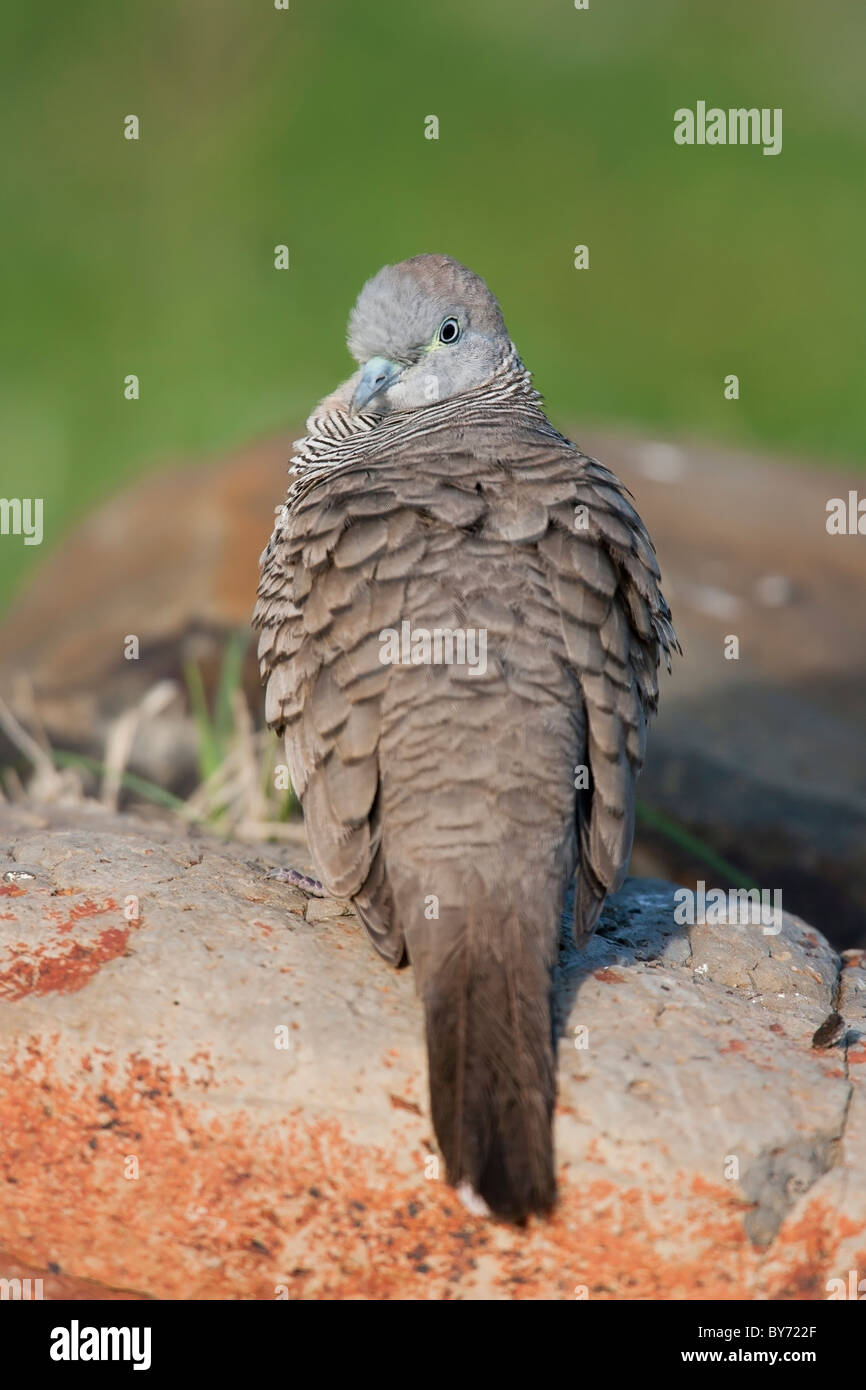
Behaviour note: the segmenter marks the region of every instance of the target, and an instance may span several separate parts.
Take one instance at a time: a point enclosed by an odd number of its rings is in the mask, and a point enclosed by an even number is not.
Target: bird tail
[[[425,1006],[431,1104],[434,1129],[447,1166],[449,1180],[456,1186],[469,1185],[496,1215],[515,1222],[550,1209],[555,1197],[552,1120],[555,1097],[555,1053],[552,1004],[552,966],[560,913],[540,895],[533,904],[497,911],[491,902],[425,925],[422,959],[417,962],[409,945]]]

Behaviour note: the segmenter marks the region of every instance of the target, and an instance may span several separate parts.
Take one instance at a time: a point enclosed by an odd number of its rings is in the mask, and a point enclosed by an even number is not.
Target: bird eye
[[[444,320],[439,329],[438,336],[441,343],[446,345],[450,345],[457,341],[460,335],[460,326],[458,320],[453,317],[449,317]]]

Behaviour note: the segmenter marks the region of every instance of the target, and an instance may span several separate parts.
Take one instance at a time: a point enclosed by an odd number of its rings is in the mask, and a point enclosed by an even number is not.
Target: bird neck
[[[379,415],[331,408],[311,417],[307,424],[309,433],[294,444],[290,473],[295,480],[289,492],[289,505],[319,474],[362,462],[374,452],[395,450],[407,441],[429,430],[438,431],[450,425],[466,426],[475,423],[487,423],[502,412],[519,412],[543,418],[542,398],[533,385],[531,375],[513,346],[489,380],[476,389],[410,411]]]

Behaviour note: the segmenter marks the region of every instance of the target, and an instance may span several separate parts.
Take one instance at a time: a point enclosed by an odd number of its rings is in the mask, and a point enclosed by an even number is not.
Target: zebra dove
[[[326,891],[352,898],[376,950],[396,966],[408,955],[425,1012],[432,1119],[449,1178],[469,1205],[517,1222],[550,1208],[556,1195],[551,1117],[556,1096],[552,974],[565,895],[575,875],[574,930],[578,945],[589,939],[607,895],[624,880],[633,837],[634,784],[644,757],[646,720],[657,704],[659,658],[678,648],[652,544],[620,481],[553,428],[505,327],[499,305],[482,279],[446,255],[421,255],[382,270],[364,286],[349,320],[348,345],[360,368],[313,412],[292,464],[293,481],[264,554],[255,616],[268,723],[283,737],[291,779],[303,807],[311,854]]]

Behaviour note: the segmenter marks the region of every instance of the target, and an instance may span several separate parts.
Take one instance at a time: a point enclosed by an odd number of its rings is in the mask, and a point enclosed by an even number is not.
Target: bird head
[[[363,286],[350,317],[347,341],[360,369],[345,386],[352,392],[346,402],[353,411],[382,415],[415,410],[438,401],[454,398],[485,385],[514,350],[497,301],[481,278],[448,256],[425,254],[382,269]]]

